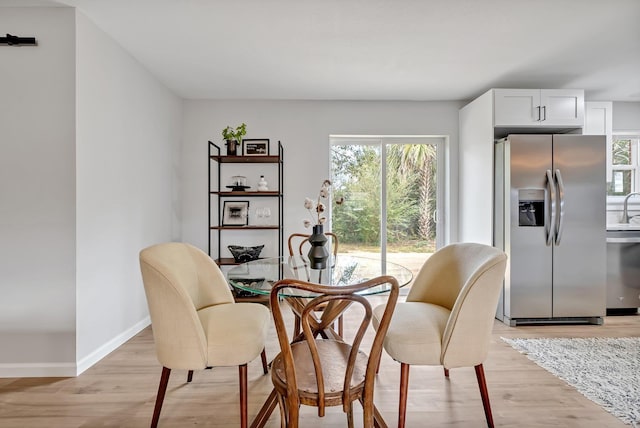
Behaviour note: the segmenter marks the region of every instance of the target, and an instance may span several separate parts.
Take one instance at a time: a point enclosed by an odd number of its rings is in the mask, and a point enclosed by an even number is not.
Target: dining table
[[[410,269],[397,263],[384,260],[380,258],[346,254],[339,254],[329,258],[324,269],[312,269],[308,259],[303,255],[298,255],[258,259],[237,265],[227,272],[227,280],[234,289],[237,297],[250,297],[269,295],[273,284],[282,279],[289,278],[337,287],[355,284],[383,275],[389,275],[395,277],[400,287],[408,285],[413,280],[413,274]],[[325,310],[315,323],[314,329],[324,338],[342,339],[333,328],[333,322],[348,308],[349,303],[333,306],[330,311]],[[313,294],[292,289],[284,288],[279,296],[287,301],[295,315],[299,315],[309,298],[314,298]],[[263,427],[277,405],[277,396],[274,388],[251,424],[251,428]],[[390,290],[390,285],[385,283],[360,292],[361,295],[371,295],[382,294]],[[387,426],[376,408],[376,426]],[[300,338],[294,337],[293,342]]]

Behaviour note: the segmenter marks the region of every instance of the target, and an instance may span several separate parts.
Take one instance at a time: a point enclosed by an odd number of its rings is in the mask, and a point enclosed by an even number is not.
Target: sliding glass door
[[[396,260],[410,267],[416,272],[429,255],[441,245],[442,225],[442,215],[444,156],[443,151],[444,139],[437,137],[365,137],[335,136],[331,139],[331,163],[334,198],[345,198],[342,204],[332,203],[331,228],[340,238],[340,253],[357,253],[391,261]]]

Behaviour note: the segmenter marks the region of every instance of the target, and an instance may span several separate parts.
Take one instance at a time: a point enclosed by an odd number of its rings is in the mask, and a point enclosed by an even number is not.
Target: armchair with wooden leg
[[[390,276],[382,276],[354,285],[337,287],[314,284],[294,279],[279,280],[271,289],[270,302],[281,351],[272,362],[272,379],[280,407],[281,427],[299,428],[299,409],[301,405],[318,407],[318,416],[323,417],[327,406],[341,406],[347,415],[348,427],[353,428],[353,402],[359,400],[363,407],[363,427],[368,428],[386,426],[373,401],[375,374],[381,355],[384,335],[390,322],[399,292],[398,280]],[[294,343],[290,343],[280,306],[280,296],[293,291],[297,296],[301,293],[311,293],[299,310],[302,332]],[[379,321],[378,330],[367,353],[362,351],[362,340],[372,319],[372,308],[367,298],[357,293],[388,283],[391,290],[386,303],[379,308]],[[352,340],[346,341],[330,328],[336,316],[351,304],[361,306],[358,329]],[[324,305],[324,311],[316,311],[318,305]]]
[[[156,351],[162,370],[151,427],[157,426],[170,374],[172,369],[188,370],[188,383],[192,380],[193,371],[218,366],[239,366],[241,428],[247,426],[247,364],[261,354],[264,374],[268,373],[264,348],[270,323],[270,312],[264,305],[252,303],[235,303],[224,276],[213,260],[201,250],[188,244],[175,242],[155,245],[142,250],[140,254],[140,264],[151,320]]]
[[[289,256],[299,255],[305,256],[310,246],[308,240],[310,236],[309,234],[294,233],[289,236],[288,241]],[[325,232],[324,234],[329,238],[332,251],[332,254],[334,261],[337,256],[338,252],[339,241],[337,235],[331,232]],[[338,319],[338,334],[342,336],[344,328],[344,322],[342,314]],[[295,315],[294,336],[300,332],[300,327],[299,318]],[[317,309],[322,311],[322,306]]]
[[[384,350],[395,360],[401,363],[400,393],[398,427],[405,427],[410,365],[442,365],[447,378],[451,368],[474,366],[488,426],[493,428],[493,421],[483,367],[483,363],[487,356],[496,309],[505,273],[507,257],[503,251],[490,246],[472,243],[458,243],[446,246],[436,252],[426,261],[416,277],[405,302],[398,304],[384,341]],[[374,309],[374,327],[378,324],[385,309],[381,306]]]

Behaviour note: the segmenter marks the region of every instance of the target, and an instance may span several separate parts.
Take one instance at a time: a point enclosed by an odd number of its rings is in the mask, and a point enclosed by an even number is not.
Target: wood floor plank
[[[150,326],[81,375],[74,378],[28,378],[0,379],[0,428],[148,427],[151,419],[161,368],[156,359]],[[535,364],[503,342],[499,337],[640,337],[640,315],[606,317],[603,326],[581,325],[561,325],[509,327],[495,320],[489,355],[484,367],[496,427],[558,427],[577,428],[628,427],[619,420],[563,382]],[[445,379],[441,367],[412,367],[410,374],[407,419],[407,427],[438,427],[465,428],[486,426],[479,392],[473,368],[451,369],[450,379]],[[219,367],[211,370],[195,371],[193,383],[186,384],[187,371],[172,370],[159,427],[231,427],[240,426],[238,372],[237,367]],[[396,426],[400,365],[384,354],[377,380],[375,402],[389,425]],[[270,375],[263,375],[260,358],[249,364],[249,420],[254,417],[271,390]],[[327,409],[325,418],[318,418],[314,408],[302,408],[302,427],[345,427],[346,419],[340,408]],[[266,349],[269,360],[279,351],[273,326]],[[277,410],[269,420],[267,427],[280,427]],[[361,424],[361,411],[356,404],[354,408],[356,425]],[[349,312],[344,325],[349,335]]]

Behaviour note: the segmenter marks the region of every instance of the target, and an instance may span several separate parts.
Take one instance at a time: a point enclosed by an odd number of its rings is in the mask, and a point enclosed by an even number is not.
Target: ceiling
[[[640,101],[640,0],[109,0],[0,0],[0,6],[31,5],[75,6],[135,57],[162,82],[182,97],[196,99],[402,100],[470,100],[492,87],[529,88],[585,88],[588,101]]]

